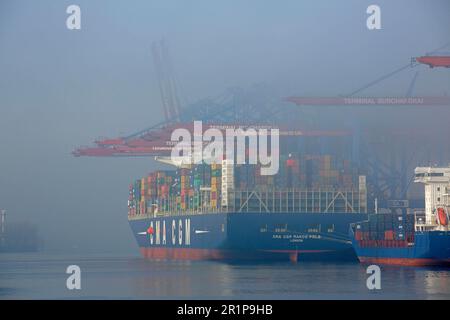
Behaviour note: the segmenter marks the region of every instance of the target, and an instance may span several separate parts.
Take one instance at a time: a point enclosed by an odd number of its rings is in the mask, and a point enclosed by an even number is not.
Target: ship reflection
[[[130,278],[131,291],[134,298],[163,299],[223,299],[244,298],[299,299],[448,299],[450,295],[450,270],[443,268],[422,268],[387,266],[381,266],[381,290],[375,292],[367,289],[366,282],[367,277],[366,266],[356,263],[278,263],[246,264],[202,261],[200,262],[148,261],[141,258],[130,262],[134,274]]]
[[[216,262],[198,262],[154,261],[152,262],[143,260],[138,262],[142,274],[137,277],[132,277],[134,291],[136,297],[142,297],[162,299],[191,298],[208,298],[213,299],[232,295],[230,283],[233,279],[232,272],[232,267],[228,264]]]
[[[450,272],[448,268],[437,268],[433,270],[429,270],[425,272],[424,281],[424,285],[426,293],[433,299],[445,299],[448,294],[450,286]]]
[[[358,298],[358,292],[363,291],[367,292],[365,285],[366,277],[365,269],[357,263],[330,264],[324,263],[301,263],[297,264],[285,263],[251,263],[199,262],[179,262],[169,261],[153,262],[142,260],[138,262],[141,275],[132,277],[134,296],[139,297],[163,299],[176,298],[206,299],[257,298],[284,299],[341,298],[343,294],[351,298]]]
[[[391,266],[381,266],[382,276],[382,292],[383,298],[406,299],[448,299],[450,292],[450,269],[443,267],[413,267]]]

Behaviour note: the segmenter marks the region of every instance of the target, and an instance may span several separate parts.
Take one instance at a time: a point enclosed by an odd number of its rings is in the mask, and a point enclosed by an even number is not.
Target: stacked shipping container
[[[172,171],[156,171],[130,185],[130,192],[128,206],[130,215],[160,212],[197,210],[202,207],[217,209],[224,205],[228,201],[221,201],[223,173],[222,163],[214,163],[210,165],[202,163],[189,169],[183,168]],[[232,190],[251,190],[266,191],[304,189],[354,189],[357,185],[357,170],[352,169],[350,161],[333,159],[330,155],[322,155],[310,156],[290,154],[286,156],[280,156],[279,172],[274,176],[261,175],[261,165],[235,165],[230,172],[232,172]],[[231,177],[226,176],[226,181],[230,181]]]
[[[210,206],[213,208],[218,208],[219,202],[220,204],[219,197],[221,189],[221,173],[222,169],[221,164],[218,164],[214,163],[212,164],[211,165],[211,180],[210,184],[211,188],[210,197]]]
[[[410,243],[414,242],[414,223],[415,219],[413,214],[381,213],[377,214],[369,215],[369,220],[355,225],[355,238],[361,247],[406,247]]]

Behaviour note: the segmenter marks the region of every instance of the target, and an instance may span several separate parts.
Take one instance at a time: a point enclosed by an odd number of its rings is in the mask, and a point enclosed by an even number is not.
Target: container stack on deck
[[[129,210],[129,215],[133,215],[166,211],[193,211],[203,208],[218,209],[224,206],[228,201],[222,201],[222,193],[226,192],[222,186],[223,180],[227,182],[226,189],[239,190],[256,190],[262,192],[282,190],[353,190],[358,188],[358,171],[353,169],[349,160],[338,160],[329,155],[280,155],[280,164],[278,173],[272,176],[268,175],[261,175],[261,165],[234,165],[232,169],[228,168],[227,177],[223,177],[223,163],[203,164],[196,165],[189,169],[183,168],[171,171],[156,171],[130,185],[128,206]]]
[[[220,203],[219,197],[221,189],[221,168],[222,168],[221,164],[217,164],[213,163],[215,164],[211,164],[211,181],[210,185],[211,185],[210,206],[213,208],[217,208],[219,203]]]
[[[414,242],[414,214],[381,213],[369,215],[369,220],[367,221],[356,224],[355,233],[355,238],[359,243],[361,247],[406,247],[410,243]]]

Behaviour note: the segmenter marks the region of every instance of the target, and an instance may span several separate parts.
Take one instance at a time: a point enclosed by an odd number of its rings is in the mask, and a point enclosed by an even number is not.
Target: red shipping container
[[[296,167],[297,162],[296,161],[295,159],[290,159],[286,160],[286,166],[289,167]]]
[[[394,240],[394,231],[392,230],[386,230],[384,235],[384,239],[387,240]]]

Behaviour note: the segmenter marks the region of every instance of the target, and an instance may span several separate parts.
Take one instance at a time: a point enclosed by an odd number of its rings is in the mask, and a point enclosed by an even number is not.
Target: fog
[[[247,87],[263,82],[281,95],[334,96],[345,94],[409,62],[411,57],[422,55],[450,41],[450,1],[440,1],[288,1],[206,1],[50,1],[1,0],[0,5],[0,208],[7,209],[9,220],[30,221],[37,224],[47,251],[78,252],[137,253],[137,248],[127,222],[128,185],[134,179],[163,166],[148,158],[76,158],[71,155],[72,150],[81,145],[88,145],[101,136],[113,137],[134,132],[163,120],[162,105],[151,54],[151,42],[165,38],[169,45],[184,104],[219,94],[230,87]],[[450,72],[445,68],[423,74],[417,79],[414,95],[447,95],[450,90]],[[367,90],[366,95],[405,96],[413,72],[405,72]],[[374,2],[381,7],[382,30],[368,30],[366,26],[366,8]],[[71,4],[79,4],[82,14],[81,30],[66,29],[67,7]]]

